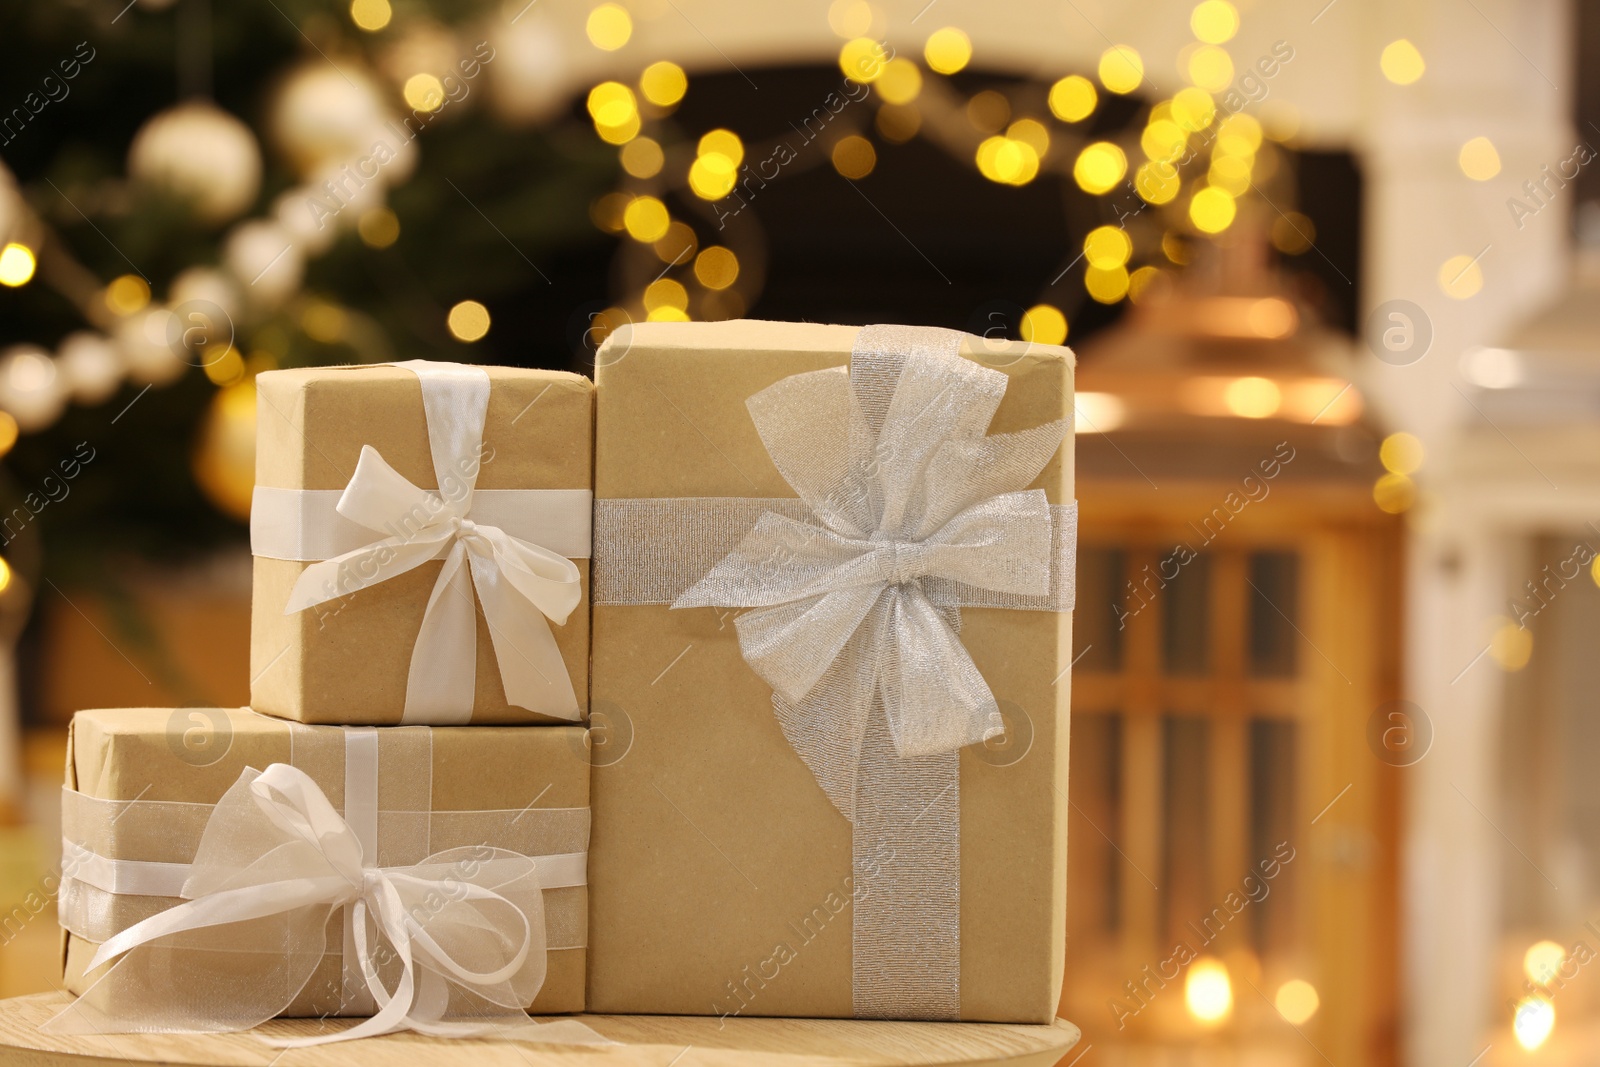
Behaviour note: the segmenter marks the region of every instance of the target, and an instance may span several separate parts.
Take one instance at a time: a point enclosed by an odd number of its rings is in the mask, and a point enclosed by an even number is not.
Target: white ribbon
[[[1065,420],[1002,436],[985,433],[1006,389],[1007,376],[958,356],[958,333],[871,326],[862,332],[851,366],[793,375],[751,397],[747,405],[770,458],[811,514],[803,520],[768,510],[739,544],[672,605],[752,608],[735,619],[743,658],[774,689],[774,704],[786,735],[840,811],[854,821],[858,767],[874,699],[881,700],[896,754],[903,759],[952,752],[1003,731],[996,700],[958,636],[959,612],[931,601],[923,582],[952,581],[985,591],[1042,598],[1051,590],[1052,512],[1043,490],[1025,490],[1055,454],[1069,429]]]
[[[393,469],[372,446],[363,446],[354,475],[337,502],[339,516],[385,537],[307,567],[295,584],[284,613],[291,614],[380,583],[442,556],[444,564],[431,593],[411,658],[402,724],[460,724],[470,721],[475,687],[477,629],[474,589],[489,629],[508,704],[573,722],[580,718],[576,695],[548,622],[564,624],[581,599],[580,571],[568,557],[471,518],[490,388],[489,376],[479,367],[418,360],[393,364],[414,372],[420,380],[438,491],[421,490]]]
[[[486,847],[447,849],[410,868],[373,867],[357,835],[307,774],[283,763],[259,772],[248,768],[214,809],[182,892],[185,902],[125,929],[100,946],[88,969],[118,961],[77,1000],[42,1028],[57,1034],[246,1030],[272,1018],[291,1004],[323,958],[328,921],[336,909],[349,908],[356,964],[378,1011],[350,1029],[308,1038],[270,1042],[283,1047],[317,1045],[409,1029],[436,1036],[502,1036],[561,1043],[603,1043],[605,1039],[572,1020],[536,1026],[524,1010],[545,981],[546,953],[542,890],[535,860],[517,853]],[[240,969],[241,953],[251,953],[252,966]]]

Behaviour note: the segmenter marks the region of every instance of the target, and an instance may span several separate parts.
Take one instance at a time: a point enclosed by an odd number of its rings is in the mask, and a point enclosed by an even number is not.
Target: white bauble
[[[192,267],[178,274],[170,284],[167,303],[176,311],[193,311],[206,320],[207,343],[231,343],[235,325],[243,310],[243,301],[237,282],[228,274],[212,267]],[[190,325],[200,324],[196,319]]]
[[[81,404],[94,405],[102,403],[115,394],[123,379],[122,360],[117,348],[108,337],[88,331],[78,331],[63,339],[58,349],[57,368],[64,377],[67,390],[72,399]]]
[[[274,201],[272,216],[307,257],[320,255],[331,246],[338,234],[337,207],[323,192],[310,186],[299,186],[283,193]]]
[[[140,385],[169,383],[182,375],[190,362],[181,343],[181,330],[177,320],[170,310],[154,305],[121,320],[116,330],[115,338],[130,379]]]
[[[0,353],[0,406],[14,417],[20,429],[25,432],[41,430],[53,424],[65,407],[67,396],[66,384],[53,359],[44,350],[31,346],[17,346]]]
[[[549,119],[567,104],[571,89],[567,84],[567,64],[560,35],[538,11],[530,11],[516,22],[500,27],[491,38],[496,58],[486,67],[494,110],[512,123],[529,124]]]
[[[337,66],[318,60],[303,65],[288,75],[272,104],[269,121],[273,139],[304,175],[332,160],[343,161],[365,153],[370,147],[373,132],[383,127],[389,115],[381,89],[359,65],[346,59]]]
[[[261,157],[253,135],[242,121],[207,102],[194,101],[163,111],[150,118],[135,136],[129,151],[128,167],[131,176],[140,181],[164,189],[188,201],[197,216],[209,222],[220,222],[236,216],[253,204],[261,183]]]
[[[223,260],[238,281],[247,301],[260,307],[275,307],[299,289],[303,277],[304,257],[287,230],[275,221],[253,220],[237,226],[225,240]]]
[[[379,177],[363,177],[359,164],[329,164],[312,175],[307,184],[316,194],[319,202],[318,217],[328,227],[336,225],[345,229],[354,229],[362,213],[384,205],[386,197],[386,187]],[[372,166],[367,167],[368,174],[372,172]]]

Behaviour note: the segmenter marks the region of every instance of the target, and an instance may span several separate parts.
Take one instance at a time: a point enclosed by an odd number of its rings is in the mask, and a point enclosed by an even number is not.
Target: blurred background
[[[1591,1064],[1600,1058],[1600,797],[1592,785],[1600,744],[1600,178],[1600,15],[1570,0],[907,0],[506,0],[59,0],[0,9],[0,847],[0,993],[50,989],[57,973],[52,867],[65,722],[80,707],[242,705],[246,700],[254,375],[275,367],[424,357],[588,370],[603,337],[625,321],[742,317],[931,324],[1073,346],[1080,356],[1077,423],[1082,531],[1074,679],[1066,1015],[1085,1030],[1076,1058],[1094,1064],[1410,1065]]]

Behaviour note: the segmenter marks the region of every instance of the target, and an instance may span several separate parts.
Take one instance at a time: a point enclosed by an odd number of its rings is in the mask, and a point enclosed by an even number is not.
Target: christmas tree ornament
[[[378,85],[359,64],[342,56],[336,64],[312,61],[289,74],[270,110],[269,124],[273,140],[303,175],[330,161],[343,162],[365,153],[391,116]]]
[[[120,385],[123,377],[122,361],[116,346],[104,335],[89,331],[78,331],[65,338],[57,350],[57,368],[64,378],[68,392],[74,401],[86,405],[99,404],[110,398]]]
[[[44,350],[31,346],[16,346],[0,355],[0,407],[12,415],[23,433],[45,428],[58,418],[66,402],[66,389],[55,363]]]
[[[224,261],[240,283],[246,298],[252,304],[263,307],[275,307],[299,288],[303,276],[304,259],[287,230],[276,222],[253,220],[237,226],[225,240]]]
[[[192,101],[156,114],[140,129],[129,148],[128,171],[135,180],[185,199],[198,217],[213,224],[235,217],[252,205],[259,190],[262,166],[259,150],[249,128],[237,118],[207,102]]]

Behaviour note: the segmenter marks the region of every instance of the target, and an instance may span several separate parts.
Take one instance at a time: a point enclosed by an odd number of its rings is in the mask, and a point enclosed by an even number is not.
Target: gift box
[[[499,989],[500,1005],[542,1013],[579,1012],[585,1005],[589,768],[583,727],[339,727],[302,725],[235,708],[85,710],[71,721],[63,799],[63,873],[59,897],[65,987],[78,995],[76,1032],[116,1032],[153,1026],[158,1029],[239,1029],[268,1017],[369,1016],[403,986],[394,919],[413,919],[411,954],[422,961],[424,935],[469,972],[490,972],[525,951],[516,979]],[[413,978],[424,1010],[446,1000],[442,965],[420,963]],[[180,931],[93,966],[101,945],[159,934],[149,924],[168,920]],[[230,923],[197,929],[172,917],[216,906],[232,907]],[[453,991],[481,1009],[492,993]],[[320,883],[325,887],[294,905],[287,898]],[[375,975],[388,995],[375,996],[367,977]],[[504,1004],[509,988],[528,998]]]
[[[373,724],[555,723],[582,720],[587,699],[589,518],[591,505],[592,387],[585,377],[562,372],[413,361],[394,365],[292,369],[258,375],[257,483],[250,515],[254,572],[251,644],[251,707],[306,723]]]
[[[618,329],[598,352],[592,721],[595,743],[589,1010],[599,1012],[927,1019],[1043,1023],[1054,1019],[1063,974],[1070,624],[1076,521],[1071,465],[1072,355],[1066,348],[979,339],[943,330],[744,322],[635,324]]]

